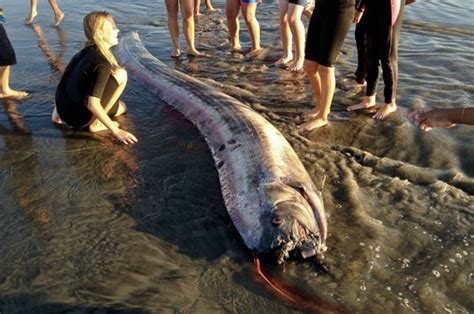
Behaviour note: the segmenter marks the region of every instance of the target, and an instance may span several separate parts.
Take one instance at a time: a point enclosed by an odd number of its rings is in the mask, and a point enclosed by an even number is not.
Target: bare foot
[[[64,125],[67,125],[60,117],[57,112],[57,109],[55,105],[51,118],[53,123]]]
[[[179,58],[181,55],[180,49],[178,47],[177,49],[173,49],[173,50],[170,56],[173,58]]]
[[[9,89],[11,90],[5,91],[5,89],[3,93],[0,93],[0,99],[4,99],[7,98],[19,100],[26,98],[30,95],[28,92],[22,91],[13,90]]]
[[[214,7],[210,6],[211,7],[207,7],[207,13],[212,13],[216,11],[216,9]]]
[[[365,109],[373,107],[376,105],[375,100],[375,96],[365,96],[363,100],[363,101],[358,104],[350,106],[347,107],[347,111],[353,111],[361,109]]]
[[[97,119],[94,122],[89,125],[89,131],[92,133],[108,130],[108,128],[101,122]],[[112,121],[112,124],[119,128],[119,123],[115,121]]]
[[[293,56],[291,55],[287,56],[283,56],[277,60],[274,64],[276,66],[282,66],[286,64],[292,60]]]
[[[316,119],[306,122],[298,126],[298,129],[303,132],[308,132],[316,128],[320,128],[325,126],[328,125],[328,120],[326,119],[320,118],[316,118]]]
[[[242,49],[240,43],[232,46],[231,47],[229,50],[230,53],[241,53],[242,51]]]
[[[383,120],[398,109],[395,103],[393,102],[391,103],[385,103],[382,107],[382,108],[377,111],[377,113],[372,117],[375,119],[381,121],[379,120]]]
[[[257,57],[263,52],[263,48],[259,47],[261,48],[253,49],[248,53],[245,55],[245,59],[249,60],[250,59],[256,58]]]
[[[33,21],[37,15],[37,14],[36,10],[35,12],[31,12],[29,16],[25,19],[24,23],[28,25],[30,25]]]
[[[302,60],[296,60],[289,65],[288,70],[292,72],[296,72],[301,70],[303,67],[304,59],[300,59]]]
[[[55,27],[59,26],[59,25],[63,19],[65,15],[64,14],[61,10],[57,15],[56,13],[54,25]]]
[[[368,84],[367,83],[365,80],[361,83],[360,83],[355,80],[354,80],[348,84],[347,87],[347,88],[352,89],[359,89],[364,87]]]
[[[191,57],[200,57],[205,56],[204,54],[195,49],[189,49],[189,47],[186,51],[186,54]]]

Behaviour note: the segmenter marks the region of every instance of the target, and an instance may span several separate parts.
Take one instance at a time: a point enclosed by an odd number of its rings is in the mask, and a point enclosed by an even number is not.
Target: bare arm
[[[461,124],[474,125],[474,106],[469,108],[461,108],[441,109],[437,108],[428,110],[417,110],[412,112],[409,116],[419,128],[425,131],[428,131],[434,128],[447,128],[452,127],[457,124]]]
[[[101,101],[98,97],[88,96],[87,108],[91,111],[95,119],[96,118],[110,130],[117,139],[121,142],[125,144],[132,144],[137,142],[136,137],[132,134],[119,128],[110,118],[105,111],[102,106],[100,102]]]

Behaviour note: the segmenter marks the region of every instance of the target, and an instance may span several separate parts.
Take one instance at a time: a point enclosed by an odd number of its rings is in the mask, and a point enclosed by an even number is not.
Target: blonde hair
[[[84,32],[87,39],[86,46],[95,45],[103,55],[110,64],[114,66],[119,66],[117,60],[109,49],[105,47],[104,41],[99,32],[103,31],[106,19],[110,22],[115,26],[115,23],[112,16],[109,12],[103,11],[95,11],[90,13],[85,16],[83,22]]]

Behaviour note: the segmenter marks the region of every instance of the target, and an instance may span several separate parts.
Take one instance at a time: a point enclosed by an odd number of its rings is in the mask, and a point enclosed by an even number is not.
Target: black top
[[[102,99],[108,81],[113,78],[111,74],[112,66],[95,46],[87,46],[74,56],[66,68],[60,82],[57,87],[56,92],[56,103],[57,111],[61,119],[69,125],[78,128],[85,127],[92,118],[92,114],[87,107],[87,96],[93,96]]]
[[[16,57],[15,52],[10,42],[2,23],[0,23],[0,66],[5,66],[12,65],[16,64]]]

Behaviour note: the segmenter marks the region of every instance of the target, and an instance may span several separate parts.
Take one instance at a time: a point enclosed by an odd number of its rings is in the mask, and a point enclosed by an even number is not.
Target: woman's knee
[[[227,19],[235,19],[238,17],[240,8],[240,0],[227,0],[226,2],[225,11]]]
[[[226,18],[229,20],[233,20],[237,18],[239,13],[239,12],[238,8],[236,11],[234,8],[226,7]]]
[[[256,20],[255,14],[246,10],[242,12],[242,16],[245,22],[245,23],[250,24],[255,22]]]
[[[125,103],[126,102],[124,102],[120,100],[119,100],[117,112],[113,115],[115,116],[119,116],[126,113],[127,111],[127,107]]]
[[[324,76],[326,75],[330,75],[334,73],[334,67],[328,66],[324,66],[319,64],[317,70],[320,74],[320,75]]]
[[[303,67],[306,74],[309,76],[315,75],[318,70],[318,65],[316,62],[308,60],[305,60],[304,63]]]
[[[280,14],[280,15],[279,19],[280,23],[281,26],[285,26],[285,28],[288,24],[288,16],[285,11],[285,13],[284,14]]]

